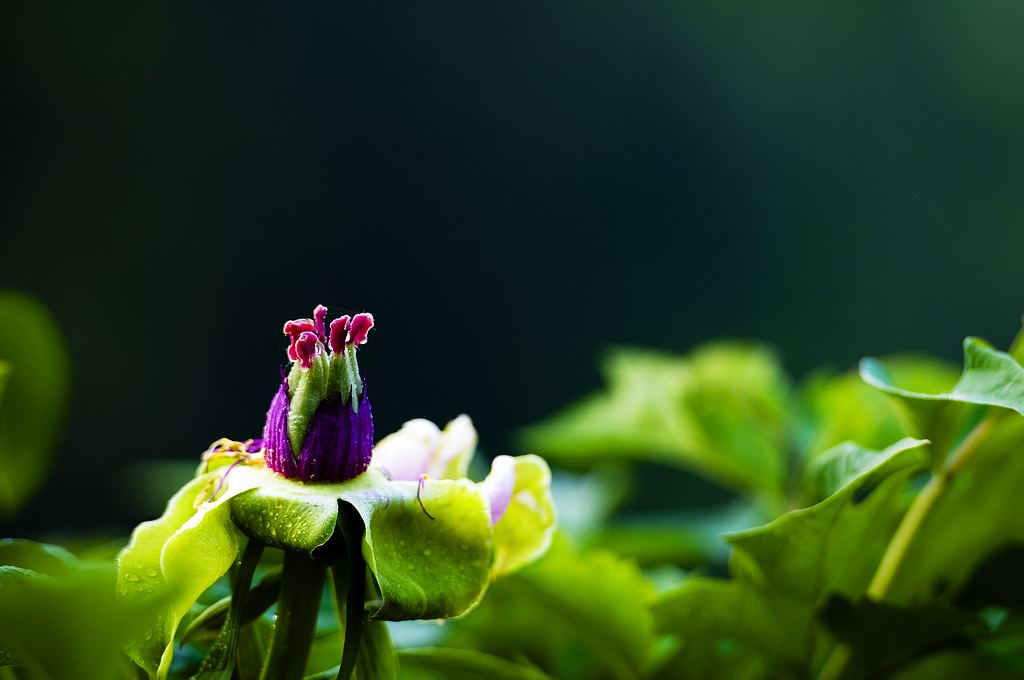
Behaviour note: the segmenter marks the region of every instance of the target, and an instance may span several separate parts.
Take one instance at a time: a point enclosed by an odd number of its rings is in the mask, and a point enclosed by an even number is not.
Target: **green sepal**
[[[293,366],[288,378],[290,400],[287,421],[287,427],[293,458],[298,459],[303,442],[313,417],[321,402],[328,396],[331,368],[327,355],[319,351],[313,357],[310,368],[304,370],[297,361]]]
[[[214,493],[223,472],[211,472],[193,479],[171,498],[162,517],[139,525],[133,533],[130,542],[118,556],[117,596],[130,605],[149,605],[160,602],[157,613],[149,619],[148,625],[136,628],[126,645],[126,653],[153,678],[166,677],[173,655],[173,639],[179,623],[201,594],[228,570],[238,554],[244,536],[231,521],[229,499],[249,489],[255,480],[236,475],[237,468],[231,473],[230,482],[217,492],[216,497],[197,504],[201,497]]]
[[[373,468],[356,478],[337,484],[306,484],[286,479],[263,468],[238,468],[230,475],[229,484],[238,483],[252,490],[233,499],[231,514],[238,527],[249,536],[285,550],[319,552],[332,537],[337,521],[339,502],[353,506],[364,523],[363,555],[381,594],[381,601],[367,613],[376,619],[394,620],[446,618],[461,615],[476,605],[488,586],[493,558],[494,542],[487,501],[477,486],[468,480],[427,480],[417,500],[417,482],[392,481]]]
[[[330,391],[340,393],[343,403],[352,403],[353,411],[357,411],[359,402],[363,389],[362,381],[359,370],[355,346],[347,346],[342,353],[332,353],[329,360],[330,366]]]

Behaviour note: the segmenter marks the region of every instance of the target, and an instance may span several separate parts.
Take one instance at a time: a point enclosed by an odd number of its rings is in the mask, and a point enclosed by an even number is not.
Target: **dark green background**
[[[1024,308],[1024,86],[1024,6],[1014,2],[802,3],[463,2],[210,3],[11,3],[0,12],[4,132],[0,284],[33,292],[52,308],[71,345],[76,380],[68,432],[54,480],[15,526],[27,530],[105,526],[121,531],[140,518],[121,500],[127,479],[110,472],[123,461],[196,457],[212,439],[257,435],[285,353],[280,324],[322,302],[343,310],[372,310],[379,323],[362,355],[381,434],[418,415],[442,421],[464,410],[474,416],[489,454],[512,448],[515,430],[600,384],[595,364],[602,349],[617,342],[680,349],[720,336],[761,338],[776,345],[795,374],[822,363],[845,368],[863,354],[918,349],[957,358],[961,336],[973,332],[1005,345]]]

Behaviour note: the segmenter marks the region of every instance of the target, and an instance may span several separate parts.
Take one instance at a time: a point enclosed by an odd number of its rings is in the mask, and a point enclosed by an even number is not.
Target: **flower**
[[[118,558],[117,597],[155,608],[156,614],[126,641],[126,651],[153,680],[164,679],[174,659],[175,631],[202,593],[238,561],[255,568],[261,545],[285,551],[280,608],[295,605],[296,592],[307,598],[301,610],[314,617],[301,624],[313,631],[326,569],[332,569],[335,585],[364,605],[338,611],[357,631],[364,614],[378,620],[441,619],[462,616],[478,604],[492,582],[533,562],[547,551],[558,520],[550,489],[551,473],[544,460],[535,455],[497,456],[486,479],[478,483],[466,477],[478,436],[468,415],[455,418],[442,430],[427,420],[415,419],[374,446],[371,406],[355,354],[375,322],[369,313],[344,316],[327,323],[327,308],[318,305],[311,319],[294,319],[284,325],[291,365],[268,409],[262,439],[216,440],[203,455],[196,477],[171,497],[163,517],[139,525]],[[267,662],[291,658],[300,672],[308,647],[292,647],[291,635],[302,627],[295,625],[275,629]],[[253,571],[239,568],[236,588],[248,589]],[[220,663],[212,654],[203,664]]]
[[[340,482],[359,476],[369,465],[373,448],[373,430],[372,409],[356,357],[357,346],[365,343],[374,322],[372,314],[343,315],[326,325],[327,308],[318,304],[311,319],[304,318],[288,321],[282,330],[289,340],[287,354],[293,365],[270,403],[263,434],[265,460],[270,469],[286,477],[308,482]]]

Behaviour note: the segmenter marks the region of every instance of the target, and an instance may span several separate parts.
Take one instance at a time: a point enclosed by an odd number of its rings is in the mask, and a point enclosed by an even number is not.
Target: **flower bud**
[[[309,482],[337,482],[353,478],[366,470],[370,462],[373,446],[372,410],[356,358],[356,346],[366,342],[366,335],[373,326],[373,316],[365,313],[334,319],[328,328],[325,324],[327,309],[321,305],[316,308],[313,319],[297,319],[285,323],[284,334],[289,338],[288,357],[293,363],[270,404],[264,429],[264,454],[268,467],[283,476]]]

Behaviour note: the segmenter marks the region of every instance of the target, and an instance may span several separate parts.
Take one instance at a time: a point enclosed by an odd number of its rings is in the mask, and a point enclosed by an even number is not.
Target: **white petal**
[[[434,423],[424,419],[416,419],[406,422],[400,430],[385,437],[374,446],[371,465],[385,470],[392,479],[399,480],[416,481],[421,475],[429,472],[432,460],[441,441],[441,432]]]
[[[515,483],[515,461],[513,457],[505,455],[499,455],[493,460],[491,470],[487,477],[480,483],[480,487],[489,500],[492,525],[497,523],[505,513],[511,501]]]

